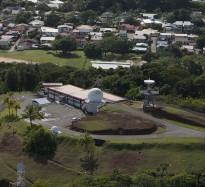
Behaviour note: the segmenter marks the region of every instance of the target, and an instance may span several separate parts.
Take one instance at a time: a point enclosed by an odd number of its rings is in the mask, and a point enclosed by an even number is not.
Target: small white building
[[[44,37],[44,36],[40,38],[40,44],[42,45],[51,46],[53,41],[55,40],[55,37]]]
[[[39,28],[44,26],[44,22],[37,19],[36,19],[32,21],[28,24],[35,28]]]
[[[0,48],[7,49],[9,49],[11,44],[12,38],[14,38],[10,36],[6,37],[8,36],[2,36],[2,38],[0,40]]]
[[[140,13],[140,15],[144,18],[153,19],[155,15],[156,16],[158,14],[148,13]]]
[[[91,61],[92,67],[97,68],[108,69],[112,68],[115,69],[119,67],[119,66],[124,67],[130,68],[133,63],[132,62],[132,61],[123,62],[111,61],[103,61],[97,60],[95,61]]]
[[[176,34],[174,35],[174,39],[173,43],[182,44],[188,44],[189,42],[188,35],[186,34]]]
[[[68,33],[71,29],[71,27],[67,25],[59,25],[58,27],[57,25],[58,32],[61,33]]]
[[[50,37],[54,37],[58,35],[59,34],[58,29],[57,29],[50,27],[41,27],[41,35],[43,36]]]

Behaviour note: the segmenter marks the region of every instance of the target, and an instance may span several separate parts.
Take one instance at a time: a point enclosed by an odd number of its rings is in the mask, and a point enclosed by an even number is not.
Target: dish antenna
[[[24,184],[25,176],[25,167],[23,163],[18,163],[16,167],[17,171],[17,184],[16,182],[17,185],[15,186],[20,187],[25,187],[25,182]]]
[[[154,96],[159,94],[159,90],[152,90],[152,87],[155,82],[156,81],[152,80],[148,79],[149,80],[144,80],[144,82],[147,86],[147,89],[146,90],[142,90],[139,92],[145,96],[145,97],[143,105],[143,109],[145,107],[154,107]]]

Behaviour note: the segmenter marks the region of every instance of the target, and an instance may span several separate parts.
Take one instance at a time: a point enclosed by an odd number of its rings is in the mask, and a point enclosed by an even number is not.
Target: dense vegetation
[[[103,84],[102,89],[118,95],[132,99],[142,99],[138,91],[144,87],[143,80],[150,78],[156,80],[156,85],[154,85],[160,89],[160,94],[165,96],[170,95],[181,98],[185,98],[189,97],[189,102],[192,98],[201,100],[193,105],[199,105],[198,107],[188,106],[188,108],[200,111],[204,111],[204,107],[202,105],[205,93],[205,82],[204,61],[204,57],[201,55],[183,55],[177,46],[171,46],[154,54],[149,52],[141,57],[148,62],[140,67],[136,66],[133,66],[129,69],[120,67],[116,70],[112,69],[107,70],[97,69],[91,67],[88,69],[77,69],[68,66],[60,67],[56,65],[48,63],[46,64],[12,64],[0,63],[0,88],[2,94],[8,91],[33,91],[39,88],[40,82],[61,82],[64,84],[71,84],[85,88],[91,88],[95,83],[99,76],[103,76]],[[194,108],[200,108],[199,110]]]
[[[110,174],[100,177],[88,177],[83,181],[82,182],[77,184],[76,186],[89,187],[137,187],[186,187],[195,187],[199,186],[203,187],[205,184],[204,175],[204,171],[199,171],[199,173],[180,173],[173,175],[169,173],[168,172],[168,167],[171,165],[167,163],[162,163],[158,168],[145,171],[143,171],[133,176],[128,175],[120,173],[119,171],[115,169]]]

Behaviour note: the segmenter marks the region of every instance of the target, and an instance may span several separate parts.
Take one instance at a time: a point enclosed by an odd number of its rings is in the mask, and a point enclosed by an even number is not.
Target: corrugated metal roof
[[[50,104],[49,103],[51,102],[49,101],[45,98],[36,98],[38,99],[34,99],[31,101],[36,102],[40,105]]]

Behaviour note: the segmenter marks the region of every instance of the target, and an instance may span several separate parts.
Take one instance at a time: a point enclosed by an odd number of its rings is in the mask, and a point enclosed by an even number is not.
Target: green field
[[[87,59],[87,61],[85,57],[83,51],[76,51],[66,55],[60,55],[55,52],[56,51],[50,50],[26,50],[22,51],[17,51],[9,53],[10,52],[4,51],[0,51],[0,55],[1,57],[5,57],[17,59],[24,60],[31,62],[37,62],[46,63],[48,62],[53,63],[60,66],[68,65],[74,67],[81,68],[84,66],[85,60],[86,60],[86,64],[85,66],[86,68],[90,66],[90,59]]]
[[[0,50],[0,57],[15,58],[13,59],[25,60],[31,62],[35,62],[46,63],[48,62],[53,63],[57,65],[62,66],[66,65],[78,68],[82,68],[85,63],[85,68],[87,68],[91,65],[90,61],[92,60],[90,59],[85,57],[84,52],[79,50],[77,51],[71,52],[73,53],[63,55],[62,53],[56,53],[56,51],[52,50],[29,50],[19,51],[9,52],[5,50]],[[124,56],[117,54],[113,54],[109,53],[100,60],[110,61],[115,60],[121,61],[124,61],[132,59],[133,62],[137,65],[140,60],[141,62],[141,58],[140,55],[132,54],[124,55]]]

